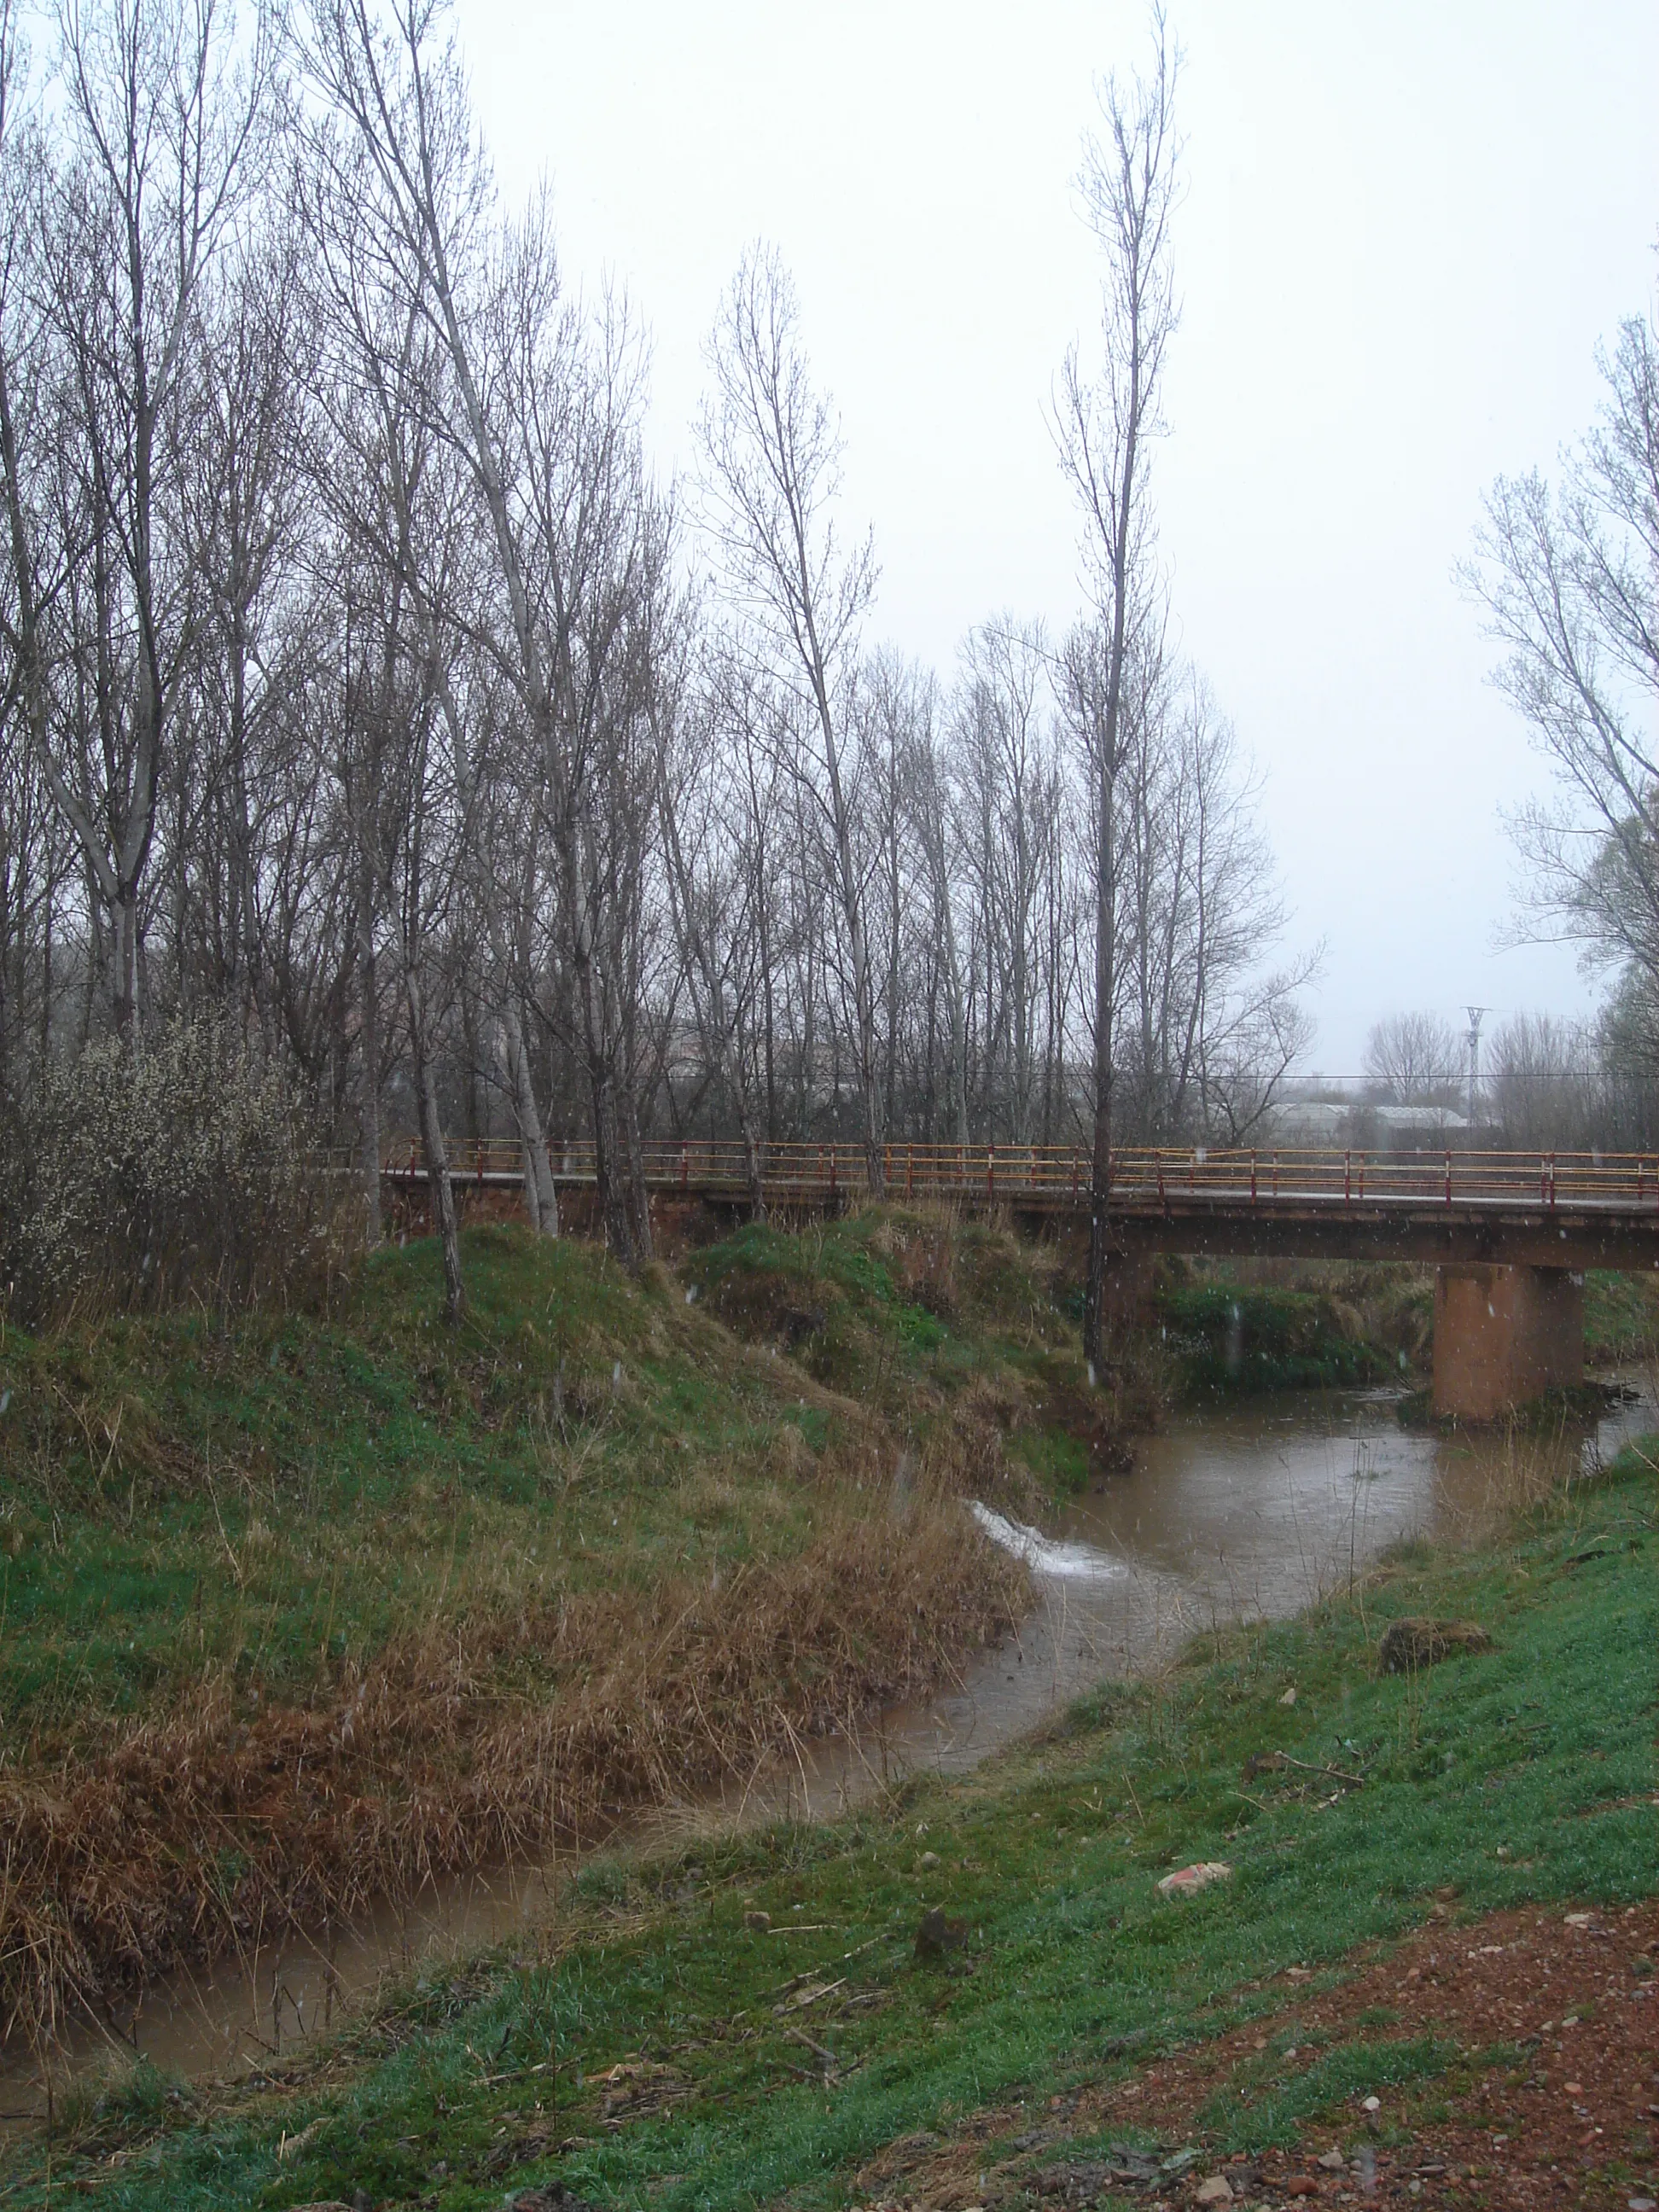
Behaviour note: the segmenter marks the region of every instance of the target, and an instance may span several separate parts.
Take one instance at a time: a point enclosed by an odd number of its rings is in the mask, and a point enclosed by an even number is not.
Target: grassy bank
[[[1586,1364],[1593,1368],[1654,1365],[1659,1348],[1659,1287],[1651,1271],[1646,1273],[1589,1270],[1584,1277],[1584,1335]]]
[[[111,2207],[296,2206],[321,2200],[471,2212],[554,2179],[597,2207],[829,2206],[906,2197],[906,2165],[957,2162],[917,2203],[1082,2202],[1066,2178],[1139,2160],[1170,2197],[1189,2194],[1203,2159],[1335,2136],[1390,2157],[1464,2095],[1517,2094],[1546,2061],[1507,2015],[1449,2036],[1423,2025],[1385,1948],[1415,1927],[1443,1928],[1442,1960],[1460,1966],[1474,1916],[1572,1903],[1619,1911],[1659,1887],[1655,1834],[1656,1493],[1651,1466],[1634,1454],[1597,1483],[1529,1514],[1499,1547],[1478,1556],[1401,1553],[1357,1589],[1296,1621],[1207,1638],[1165,1680],[1103,1692],[1050,1741],[953,1785],[916,1784],[842,1826],[707,1844],[672,1863],[592,1864],[537,1956],[501,1960],[406,1987],[306,2075],[200,2100],[141,2073],[55,2141],[55,2185],[83,2185]],[[1376,1645],[1389,1620],[1411,1612],[1470,1618],[1488,1628],[1492,1648],[1406,1676],[1379,1672]],[[1569,2201],[1607,2203],[1652,2164],[1642,2142],[1588,2133]],[[1238,2060],[1185,2114],[1174,2142],[1152,2125],[1156,2077],[1225,2049]],[[1547,2002],[1589,2021],[1626,2001],[1615,1945]],[[1227,1860],[1233,1880],[1183,1904],[1160,1899],[1154,1881],[1173,1863]],[[10,2202],[44,2203],[46,2144],[10,2154]],[[1390,2002],[1343,2011],[1332,1996],[1377,1960]],[[921,1915],[945,1911],[945,1949],[919,1955]],[[1455,2202],[1514,2204],[1516,2195],[1460,2185]]]
[[[1170,1353],[1179,1366],[1184,1394],[1194,1399],[1300,1389],[1355,1387],[1388,1378],[1395,1363],[1356,1325],[1347,1323],[1338,1303],[1326,1294],[1298,1290],[1236,1285],[1224,1282],[1170,1285],[1158,1294],[1156,1307]]]
[[[1358,1387],[1382,1382],[1423,1382],[1431,1369],[1435,1270],[1403,1263],[1273,1261],[1167,1261],[1150,1309],[1180,1394],[1195,1401],[1280,1389]],[[1659,1286],[1650,1274],[1592,1270],[1584,1278],[1584,1347],[1586,1364],[1592,1370],[1652,1364],[1659,1341]]]
[[[1182,1395],[1195,1401],[1285,1389],[1358,1387],[1411,1376],[1426,1370],[1432,1342],[1433,1271],[1404,1264],[1243,1261],[1169,1261],[1152,1301],[1152,1315]]]
[[[749,1765],[796,1730],[822,1730],[935,1680],[1012,1619],[1024,1581],[981,1540],[958,1502],[964,1490],[1025,1504],[1086,1470],[1087,1448],[1066,1430],[1082,1370],[1042,1256],[991,1231],[889,1212],[796,1237],[753,1231],[633,1282],[589,1247],[491,1226],[467,1235],[468,1321],[446,1331],[433,1247],[381,1250],[328,1313],[172,1314],[0,1338],[0,2009],[28,2018],[185,1956],[558,1834],[592,1836],[617,1810]],[[802,1331],[762,1288],[782,1280],[817,1321]]]

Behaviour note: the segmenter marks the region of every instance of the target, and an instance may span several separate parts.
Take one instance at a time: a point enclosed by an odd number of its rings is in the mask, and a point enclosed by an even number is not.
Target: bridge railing
[[[1113,1194],[1119,1204],[1172,1206],[1184,1199],[1263,1205],[1314,1202],[1345,1205],[1505,1204],[1541,1207],[1588,1204],[1659,1206],[1659,1157],[1644,1154],[1428,1151],[1371,1152],[1356,1148],[1221,1149],[1183,1147],[1129,1149],[1113,1154]]]
[[[1111,1200],[1123,1211],[1172,1210],[1181,1206],[1508,1204],[1532,1208],[1590,1205],[1659,1208],[1659,1155],[1430,1151],[1372,1152],[1354,1148],[1121,1147],[1112,1154]],[[1086,1206],[1091,1191],[1090,1158],[1084,1147],[895,1144],[882,1148],[885,1182],[890,1197]],[[857,1197],[870,1187],[864,1146],[839,1141],[775,1143],[760,1147],[760,1168],[769,1200],[781,1204]],[[653,1139],[641,1144],[641,1166],[650,1188],[692,1194],[741,1197],[749,1188],[748,1153],[738,1139]],[[457,1183],[511,1184],[522,1179],[523,1153],[516,1139],[453,1139],[447,1146],[451,1173]],[[595,1148],[589,1139],[553,1140],[547,1149],[556,1181],[580,1186],[596,1181]],[[416,1182],[425,1176],[418,1139],[398,1139],[387,1148],[383,1171],[393,1182]]]
[[[1088,1158],[1081,1149],[971,1146],[929,1146],[903,1143],[882,1147],[888,1191],[917,1196],[944,1194],[994,1196],[1003,1189],[1086,1195],[1089,1186]],[[861,1144],[838,1141],[777,1142],[758,1147],[762,1174],[767,1190],[809,1195],[863,1193],[869,1186],[866,1154]],[[740,1139],[649,1139],[640,1149],[647,1182],[655,1188],[743,1193],[749,1185],[748,1152]],[[523,1152],[516,1139],[452,1140],[446,1146],[452,1176],[458,1181],[497,1182],[522,1176]],[[551,1140],[546,1148],[556,1181],[580,1184],[596,1178],[596,1152],[592,1139]],[[420,1178],[426,1171],[418,1139],[399,1138],[386,1149],[383,1173],[397,1181]]]

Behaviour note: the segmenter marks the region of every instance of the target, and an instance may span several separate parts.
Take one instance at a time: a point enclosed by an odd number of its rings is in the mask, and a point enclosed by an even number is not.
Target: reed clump
[[[325,1922],[467,1868],[597,1838],[630,1809],[684,1799],[729,1777],[742,1780],[793,1740],[852,1728],[881,1705],[935,1688],[969,1650],[1010,1627],[1025,1604],[1024,1571],[989,1546],[959,1506],[919,1499],[869,1511],[843,1502],[794,1559],[753,1561],[719,1581],[672,1577],[643,1592],[585,1591],[507,1619],[485,1614],[383,1652],[325,1702],[252,1713],[222,1675],[172,1711],[112,1732],[105,1747],[0,1778],[0,2022],[8,2034],[50,2034],[74,2004],[94,2005],[179,1962],[248,1944],[300,1923]],[[551,1696],[503,1700],[493,1686],[526,1650],[554,1676]]]

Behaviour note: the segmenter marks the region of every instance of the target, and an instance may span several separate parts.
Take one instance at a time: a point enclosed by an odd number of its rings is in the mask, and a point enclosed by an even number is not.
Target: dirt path
[[[1111,2203],[1281,2207],[1304,2203],[1614,2208],[1649,2212],[1659,2196],[1659,1902],[1608,1915],[1530,1908],[1460,1923],[1449,1903],[1422,1932],[1387,1954],[1362,1959],[1333,1987],[1293,1969],[1266,1987],[1284,1995],[1279,2008],[1200,2047],[1152,2063],[1109,2086],[1086,2086],[1037,2113],[1025,2106],[976,2115],[951,2137],[915,2136],[890,2146],[860,2175],[866,2202],[884,2212],[966,2212],[969,2207]],[[1429,2069],[1396,2087],[1379,2080],[1374,2111],[1362,2088],[1312,2113],[1294,2149],[1224,2156],[1217,2139],[1249,2134],[1249,2115],[1283,2102],[1313,2068],[1364,2078],[1363,2051],[1427,2038],[1443,2046]]]

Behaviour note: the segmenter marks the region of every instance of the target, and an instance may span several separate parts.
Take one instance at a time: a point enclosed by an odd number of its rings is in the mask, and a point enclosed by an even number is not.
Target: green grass
[[[789,1548],[805,1540],[810,1514],[778,1486],[757,1480],[741,1499],[696,1482],[698,1473],[762,1466],[784,1394],[681,1306],[667,1279],[636,1287],[589,1249],[486,1228],[465,1238],[471,1313],[459,1334],[441,1326],[433,1249],[424,1243],[376,1254],[347,1300],[331,1316],[250,1314],[224,1326],[201,1312],[112,1321],[35,1340],[9,1331],[0,1343],[0,1389],[11,1394],[0,1428],[0,1710],[9,1728],[53,1730],[89,1716],[128,1713],[217,1668],[271,1698],[298,1698],[419,1621],[514,1596],[543,1583],[647,1577],[667,1562],[726,1564],[761,1544]]]
[[[198,2100],[143,2074],[53,2145],[55,2188],[96,2176],[99,2202],[118,2208],[289,2207],[363,2191],[375,2204],[475,2212],[553,2174],[601,2206],[677,2208],[847,2203],[860,2163],[895,2136],[1022,2097],[1034,2102],[1284,2007],[1283,1968],[1312,1968],[1311,1990],[1355,1948],[1420,1923],[1437,1890],[1465,1915],[1534,1899],[1623,1905],[1654,1890],[1655,1655],[1659,1647],[1654,1480],[1634,1455],[1478,1556],[1405,1553],[1356,1591],[1295,1621],[1206,1638],[1167,1680],[1103,1687],[1050,1740],[955,1784],[922,1784],[838,1826],[708,1844],[672,1862],[595,1862],[580,1878],[544,1955],[424,1977],[356,2029],[309,2081]],[[1217,2101],[1203,2122],[1221,2149],[1279,2141],[1379,2081],[1431,2082],[1453,2054],[1380,2018],[1349,2045],[1281,2036],[1262,2068],[1270,2096]],[[1377,1674],[1374,1646],[1389,1617],[1411,1611],[1481,1620],[1494,1647],[1407,1679]],[[669,2068],[685,2094],[666,2109],[607,2130],[596,2075],[625,2061]],[[968,1923],[966,1950],[941,1967],[917,1962],[910,1942],[922,1906],[940,1900]],[[793,2019],[839,2062],[839,2087],[805,2079],[818,2063],[778,2010],[795,1975],[844,1985]],[[1219,1856],[1236,1879],[1181,1905],[1159,1900],[1154,1881],[1170,1864]],[[9,2203],[45,2203],[44,2146],[38,2138],[8,2153]],[[1364,1775],[1364,1788],[1337,1792],[1292,1766],[1243,1775],[1244,1760],[1271,1750]],[[751,1906],[771,1912],[775,1933],[744,1927]],[[278,2142],[308,2128],[303,2148],[283,2162]]]
[[[1011,1238],[978,1236],[959,1276],[951,1225],[874,1214],[824,1237],[766,1235],[770,1263],[834,1308],[845,1340],[870,1347],[884,1387],[841,1393],[787,1352],[734,1334],[705,1295],[744,1247],[719,1248],[684,1282],[659,1265],[630,1279],[589,1247],[482,1226],[464,1239],[470,1307],[460,1328],[445,1327],[433,1246],[381,1250],[329,1312],[173,1313],[0,1337],[0,1739],[8,1770],[0,1799],[0,2021],[46,2019],[72,1987],[101,1986],[292,1912],[319,1913],[537,1836],[580,1832],[641,1799],[685,1789],[798,1729],[925,1686],[1008,1619],[1022,1573],[988,1545],[956,1501],[963,1492],[1038,1505],[1038,1480],[1006,1453],[1005,1436],[1043,1417],[1026,1401],[1033,1340],[1047,1362],[1079,1364],[1074,1343]],[[1021,1335],[977,1285],[1006,1267],[1021,1275],[1040,1312]],[[949,1288],[950,1327],[900,1289],[904,1272]]]
[[[1444,2039],[1425,2036],[1404,2039],[1361,2038],[1344,2044],[1293,2072],[1287,2069],[1282,2052],[1266,2053],[1256,2069],[1247,2070],[1242,2085],[1249,2100],[1231,2088],[1212,2098],[1200,2112],[1199,2124],[1206,2136],[1231,2148],[1286,2147],[1296,2142],[1303,2124],[1343,2107],[1366,2094],[1439,2078],[1463,2058],[1461,2047]],[[1298,2054],[1317,2048],[1314,2038],[1298,2046]]]
[[[1650,1273],[1589,1270],[1584,1277],[1584,1336],[1586,1361],[1593,1365],[1627,1364],[1652,1360],[1659,1339],[1659,1290]]]
[[[988,1380],[1041,1417],[1046,1400],[1062,1400],[1086,1387],[1075,1323],[1065,1311],[1067,1295],[1053,1253],[980,1222],[949,1220],[896,1206],[818,1223],[793,1235],[767,1224],[750,1224],[690,1258],[683,1272],[712,1310],[748,1341],[787,1349],[815,1378],[904,1421],[915,1409]]]
[[[1007,1373],[1017,1393],[1031,1365],[1030,1311],[1049,1358],[1066,1358],[1069,1334],[1035,1274],[1021,1275],[1025,1334],[976,1285],[1021,1264],[1009,1241],[969,1233],[974,1253],[948,1326],[901,1294],[875,1241],[904,1249],[880,1216],[805,1237],[748,1231],[687,1268],[696,1304],[665,1268],[634,1283],[588,1246],[486,1226],[464,1237],[470,1311],[459,1334],[443,1328],[434,1249],[426,1241],[377,1253],[331,1314],[250,1314],[225,1323],[201,1310],[70,1326],[47,1338],[0,1334],[0,1723],[25,1735],[139,1711],[216,1670],[267,1699],[302,1699],[410,1628],[470,1610],[514,1606],[542,1589],[648,1585],[673,1571],[723,1575],[753,1555],[789,1555],[809,1542],[821,1493],[778,1459],[784,1431],[797,1431],[812,1463],[848,1442],[866,1411],[803,1387],[796,1364],[759,1358],[719,1320],[719,1285],[757,1261],[836,1316],[837,1352],[808,1344],[801,1364],[832,1385],[878,1339],[884,1407],[916,1436],[967,1386]]]

